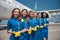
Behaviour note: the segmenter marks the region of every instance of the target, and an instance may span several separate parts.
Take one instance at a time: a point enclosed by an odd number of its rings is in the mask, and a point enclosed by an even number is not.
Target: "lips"
[[[15,16],[19,16],[19,14],[14,14]]]

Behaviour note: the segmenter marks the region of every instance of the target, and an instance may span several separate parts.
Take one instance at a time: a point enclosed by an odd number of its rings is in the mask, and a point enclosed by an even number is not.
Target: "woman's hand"
[[[7,30],[8,35],[9,34],[10,34],[14,33],[10,30]]]
[[[27,31],[28,30],[24,29],[20,32],[23,33]]]

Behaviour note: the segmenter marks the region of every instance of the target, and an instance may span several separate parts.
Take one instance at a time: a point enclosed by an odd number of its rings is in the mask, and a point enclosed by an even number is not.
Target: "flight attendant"
[[[42,13],[42,17],[44,22],[43,33],[43,37],[47,39],[45,40],[48,40],[48,29],[49,19],[48,21],[49,16],[47,12],[42,12],[41,15]]]
[[[30,11],[29,14],[29,19],[30,17],[29,24],[30,29],[29,27],[30,32],[29,37],[30,39],[28,40],[34,40],[36,31],[37,31],[36,27],[37,25],[36,14],[35,16],[33,11]]]
[[[27,31],[29,27],[28,24],[29,19],[28,16],[28,11],[25,9],[24,8],[21,12],[23,19],[22,18],[23,22],[23,28],[25,32],[24,34],[23,32],[23,35],[25,39],[23,40],[28,40],[28,36]]]
[[[12,40],[22,40],[23,38],[21,33],[25,32],[21,30],[24,30],[22,28],[22,24],[23,26],[22,22],[18,20],[18,18],[21,14],[20,13],[20,9],[18,8],[14,8],[12,12],[12,14],[11,19],[8,20],[7,27],[7,33],[10,34],[11,34],[11,35],[9,39]]]
[[[34,12],[34,18],[37,18],[37,14],[38,13]]]
[[[37,17],[38,23],[38,28],[36,33],[35,40],[43,40],[42,34],[43,24],[44,26],[43,19],[41,17],[41,13],[37,13]]]

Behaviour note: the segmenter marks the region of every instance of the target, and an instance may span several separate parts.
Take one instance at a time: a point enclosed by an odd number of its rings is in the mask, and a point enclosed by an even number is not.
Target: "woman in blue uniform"
[[[23,29],[25,30],[25,34],[24,32],[23,35],[25,39],[23,40],[28,40],[28,36],[27,32],[29,25],[28,27],[28,22],[29,18],[27,17],[28,15],[28,11],[25,9],[23,9],[21,13],[23,17],[23,22],[24,20],[23,25],[24,26]]]
[[[42,31],[44,23],[43,24],[43,19],[41,17],[41,13],[37,13],[37,17],[38,23],[38,28],[36,33],[35,40],[43,40],[42,35]]]
[[[34,40],[35,36],[35,34],[37,30],[36,28],[37,24],[36,16],[35,16],[33,11],[30,11],[29,14],[29,18],[30,18],[29,22],[29,26],[30,28],[29,29],[31,33],[30,32],[29,37],[30,39],[28,40]]]
[[[18,18],[21,14],[20,13],[20,9],[16,8],[14,10],[13,8],[11,19],[8,20],[7,29],[7,33],[11,34],[10,39],[11,40],[22,40],[23,38],[21,33],[25,32],[21,30],[24,30],[22,29],[22,25],[23,25],[21,21],[18,20]]]
[[[48,27],[49,21],[48,20],[49,16],[48,13],[44,12],[40,13],[42,14],[42,17],[44,22],[43,33],[43,38],[47,38],[45,39],[48,40]]]

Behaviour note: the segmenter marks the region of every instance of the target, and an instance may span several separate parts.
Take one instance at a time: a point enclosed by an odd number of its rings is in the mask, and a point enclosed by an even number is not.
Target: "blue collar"
[[[45,19],[45,17],[42,18]]]

